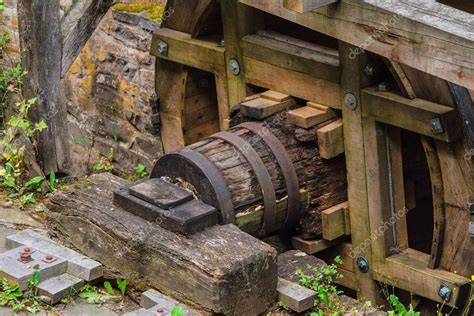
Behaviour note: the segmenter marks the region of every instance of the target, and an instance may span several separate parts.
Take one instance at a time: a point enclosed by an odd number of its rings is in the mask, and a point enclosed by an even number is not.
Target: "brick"
[[[102,277],[103,273],[102,266],[99,262],[93,260],[77,252],[67,248],[51,240],[40,233],[29,229],[27,229],[15,234],[11,235],[6,238],[6,244],[8,248],[23,246],[39,249],[54,256],[67,260],[67,273],[87,281],[91,281],[96,279]]]
[[[62,274],[55,277],[51,278],[41,282],[38,286],[39,292],[40,295],[48,298],[48,303],[52,304],[56,304],[63,298],[68,296],[75,291],[79,291],[84,284],[84,280],[68,274]]]
[[[299,313],[303,312],[313,307],[313,302],[316,297],[316,292],[312,290],[306,288],[296,283],[279,278],[277,288],[278,296],[279,300],[293,310]]]

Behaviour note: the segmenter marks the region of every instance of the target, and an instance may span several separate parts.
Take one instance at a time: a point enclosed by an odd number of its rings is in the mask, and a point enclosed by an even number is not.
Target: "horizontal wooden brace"
[[[259,31],[258,34],[248,35],[241,39],[240,43],[242,50],[243,56],[251,58],[280,67],[302,73],[335,83],[340,83],[340,69],[339,64],[338,51],[276,33],[269,31]]]
[[[470,285],[470,280],[462,276],[444,270],[438,269],[433,270],[428,268],[429,255],[417,251],[413,249],[407,249],[401,254],[396,254],[385,259],[384,263],[377,264],[374,268],[374,276],[376,280],[427,298],[437,302],[443,303],[443,299],[438,294],[441,285],[443,284],[452,289],[451,299],[445,304],[451,306],[458,306],[462,305]]]
[[[458,140],[462,137],[462,132],[457,114],[455,109],[435,103],[417,98],[413,99],[408,99],[391,92],[378,92],[372,87],[361,90],[361,97],[363,116],[368,117],[373,116],[376,121],[384,123],[427,136],[447,142],[452,142]],[[433,131],[433,120],[439,120],[442,126],[443,131],[438,133]]]
[[[213,73],[225,74],[225,69],[224,48],[218,46],[218,41],[198,39],[192,38],[190,34],[185,33],[165,28],[162,28],[153,34],[151,49],[151,54],[157,57],[195,68]],[[166,43],[166,53],[160,52],[160,41]]]
[[[320,79],[300,72],[294,71],[244,56],[243,61],[245,72],[245,78],[246,82],[252,84],[265,88],[273,90],[307,100],[312,101],[337,109],[341,109],[340,92],[340,85],[336,83]]]
[[[319,8],[323,6],[337,2],[339,0],[284,0],[283,2],[283,6],[288,9],[299,13],[303,13],[311,11]]]

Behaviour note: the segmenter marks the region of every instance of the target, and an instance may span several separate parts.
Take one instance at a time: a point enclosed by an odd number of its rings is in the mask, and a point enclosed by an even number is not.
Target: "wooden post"
[[[352,242],[353,250],[352,254],[355,274],[358,286],[358,298],[372,301],[375,305],[383,302],[378,290],[376,284],[373,280],[373,268],[372,247],[368,198],[364,145],[361,104],[360,89],[368,85],[362,74],[367,61],[366,53],[355,54],[351,53],[357,48],[340,41],[339,46],[339,55],[342,68],[341,85],[342,110],[344,129],[344,140],[348,181],[348,193],[350,213]],[[364,274],[358,267],[356,261],[358,257],[364,257],[369,263],[369,270]],[[353,95],[357,101],[357,107],[351,111],[344,100]]]
[[[46,174],[52,171],[63,171],[67,170],[69,158],[67,135],[66,103],[62,94],[61,81],[62,41],[59,0],[19,0],[18,9],[21,53],[23,67],[27,72],[24,79],[23,93],[26,98],[38,97],[38,104],[31,109],[30,117],[33,122],[37,122],[43,119],[47,122],[48,128],[42,131],[38,136],[38,160],[43,170]]]
[[[243,65],[242,53],[239,42],[242,37],[263,28],[263,17],[261,12],[247,6],[240,4],[234,0],[222,0],[221,4],[222,20],[224,32],[225,56],[229,101],[229,106],[233,107],[239,102],[247,96]],[[240,70],[238,74],[233,73],[229,64],[233,59],[238,63]]]

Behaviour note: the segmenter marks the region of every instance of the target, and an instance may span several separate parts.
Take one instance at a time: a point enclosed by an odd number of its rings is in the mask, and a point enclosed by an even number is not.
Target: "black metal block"
[[[156,223],[162,227],[175,232],[179,232],[185,234],[191,234],[195,232],[200,231],[208,227],[218,224],[218,211],[213,207],[198,200],[194,199],[177,206],[171,207],[167,210],[161,208],[137,197],[129,194],[129,186],[125,186],[114,192],[114,203],[125,210],[145,219]]]
[[[186,190],[163,180],[159,178],[152,178],[129,187],[129,193],[134,196],[147,202],[166,210],[189,201],[193,199],[193,194]]]

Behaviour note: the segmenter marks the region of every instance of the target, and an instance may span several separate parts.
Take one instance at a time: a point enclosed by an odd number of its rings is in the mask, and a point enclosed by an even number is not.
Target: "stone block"
[[[286,305],[291,309],[299,313],[303,312],[313,307],[313,302],[317,294],[314,290],[308,289],[296,283],[279,278],[277,287],[278,297],[279,301],[280,301]]]
[[[159,207],[166,210],[189,201],[193,199],[193,195],[191,192],[158,178],[152,178],[129,187],[129,193],[134,196],[146,201]]]
[[[38,286],[39,292],[40,295],[47,298],[49,304],[54,304],[58,303],[61,299],[77,292],[83,286],[85,282],[81,279],[68,274],[62,274],[55,277],[46,280],[41,282]]]
[[[100,263],[85,256],[77,252],[67,248],[49,239],[43,235],[33,230],[28,229],[12,235],[11,235],[6,238],[6,244],[9,249],[16,247],[25,246],[33,248],[40,249],[45,253],[55,256],[67,261],[67,273],[87,281],[91,281],[103,276],[102,266]]]

